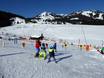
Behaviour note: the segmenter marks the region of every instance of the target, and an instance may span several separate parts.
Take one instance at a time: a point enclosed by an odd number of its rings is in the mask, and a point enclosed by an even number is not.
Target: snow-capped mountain
[[[104,12],[95,10],[94,11],[88,10],[86,11],[82,11],[74,12],[66,16],[65,19],[69,22],[77,24],[87,24],[98,25],[102,25],[103,24],[104,26]]]
[[[85,16],[90,17],[94,19],[104,20],[104,13],[100,11],[93,11],[90,10],[86,11],[76,12],[79,14],[81,14]]]
[[[25,24],[25,17],[15,14],[7,12],[1,11],[0,12],[0,27],[3,27],[12,25],[16,24],[20,24],[24,22]]]
[[[86,10],[88,11],[82,11],[74,12],[70,14],[57,14],[50,12],[44,12],[31,19],[32,22],[38,23],[42,23],[49,24],[49,23],[54,24],[64,24],[68,23],[77,24],[85,24],[100,25],[104,25],[104,13],[101,11],[96,10],[92,11],[90,10]]]
[[[51,24],[49,23],[54,24],[56,23],[57,24],[62,24],[63,22],[63,20],[62,20],[65,15],[63,14],[57,14],[50,12],[44,12],[31,19],[32,22],[40,23]]]
[[[26,18],[12,13],[4,12],[0,11],[0,27],[2,27],[16,24],[20,24],[25,23],[26,20],[26,23],[30,22],[34,23],[47,24],[65,24],[69,23],[74,24],[79,24],[94,25],[104,25],[104,12],[97,10],[92,10],[94,11],[90,10],[85,10],[87,11],[79,11],[68,14],[58,14],[50,12],[46,12],[46,11],[42,13],[39,13],[41,14],[35,16],[31,18]]]
[[[39,17],[44,20],[49,19],[49,20],[53,20],[55,15],[56,14],[54,14],[50,12],[44,12],[40,14]]]

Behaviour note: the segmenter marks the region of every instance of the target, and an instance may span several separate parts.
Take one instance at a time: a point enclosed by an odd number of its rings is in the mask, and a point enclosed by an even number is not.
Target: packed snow
[[[74,43],[78,43],[79,39],[80,41],[81,44],[89,43],[87,44],[97,45],[101,45],[104,41],[104,35],[103,37],[104,31],[104,26],[94,25],[96,26],[92,25],[93,26],[89,25],[73,25],[69,24],[65,25],[60,25],[44,24],[25,24],[23,25],[15,25],[11,27],[7,27],[3,28],[0,29],[0,33],[4,32],[7,33],[15,34],[19,36],[35,36],[33,35],[40,36],[42,34],[44,34],[45,37],[55,39],[53,38],[58,39],[60,39],[72,41]]]
[[[66,25],[61,25],[41,24],[25,24],[23,25],[18,25],[2,28],[0,30],[0,34],[3,35],[9,33],[9,34],[13,34],[18,36],[29,37],[34,35],[39,36],[42,34],[43,34],[46,39],[44,42],[48,42],[50,46],[54,40],[55,41],[57,42],[57,52],[55,53],[57,61],[57,63],[56,64],[53,60],[49,63],[47,63],[47,59],[45,60],[37,58],[34,58],[35,51],[34,44],[36,42],[29,40],[25,41],[26,43],[26,47],[23,48],[21,45],[22,41],[21,40],[17,40],[16,44],[13,39],[10,41],[6,39],[0,39],[0,78],[104,78],[104,72],[103,74],[104,66],[104,56],[97,52],[95,48],[89,51],[87,51],[84,49],[79,48],[78,44],[90,44],[96,46],[103,46],[104,41],[104,35],[103,37],[104,31],[104,26],[91,26],[85,25],[87,26],[81,25],[70,25],[72,24]],[[65,40],[68,44],[68,46],[66,47],[62,47],[62,45]],[[2,37],[5,38],[5,36]]]

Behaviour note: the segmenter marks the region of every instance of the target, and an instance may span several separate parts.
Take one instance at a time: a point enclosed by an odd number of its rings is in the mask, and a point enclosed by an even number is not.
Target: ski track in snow
[[[94,52],[85,52],[84,50],[80,50],[77,46],[68,46],[70,47],[66,49],[61,47],[59,43],[58,48],[58,52],[56,54],[56,58],[58,62],[57,64],[55,63],[54,62],[52,58],[52,62],[51,62],[47,64],[47,60],[39,59],[38,58],[34,58],[34,52],[35,52],[32,44],[28,44],[25,49],[20,47],[19,48],[20,44],[19,42],[18,44],[14,45],[9,44],[4,47],[0,47],[0,55],[3,55],[1,56],[0,57],[0,77],[3,78],[104,78],[104,72],[103,74],[104,66],[104,59],[102,55],[98,53],[93,51]],[[13,46],[15,47],[10,47],[10,45]]]

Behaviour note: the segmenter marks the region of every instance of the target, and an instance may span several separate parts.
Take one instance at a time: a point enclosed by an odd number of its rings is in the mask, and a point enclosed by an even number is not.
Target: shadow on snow
[[[23,54],[25,52],[19,52],[21,53],[16,53],[6,54],[0,55],[0,57],[8,56],[20,54]]]
[[[72,57],[72,55],[67,55],[69,56],[65,56],[57,59],[57,63],[58,62],[65,59]]]
[[[57,53],[56,51],[55,56],[58,56],[67,54],[69,53]]]

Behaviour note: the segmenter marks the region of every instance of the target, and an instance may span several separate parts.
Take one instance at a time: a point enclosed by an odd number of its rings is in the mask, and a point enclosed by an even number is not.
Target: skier
[[[81,51],[83,47],[83,45],[79,45],[80,49]]]
[[[104,54],[104,47],[102,47],[101,50],[101,54]]]
[[[26,40],[24,38],[21,43],[22,44],[22,48],[25,48],[26,46]]]
[[[43,56],[45,61],[47,56],[47,55],[45,51],[42,49],[41,50],[39,53],[39,58],[41,59]]]
[[[36,52],[35,58],[36,57],[40,56],[39,55],[41,43],[39,40],[36,40],[35,46]]]
[[[62,46],[62,47],[67,48],[67,46],[68,46],[66,42],[64,42]]]
[[[24,49],[25,45],[25,42],[22,42],[22,46]]]
[[[46,52],[46,48],[45,43],[42,43],[41,48],[42,49]]]
[[[46,51],[45,43],[42,43],[41,47],[41,51],[39,53],[39,58],[42,59],[40,58],[44,57],[44,61],[45,60],[47,56]]]
[[[57,51],[57,46],[56,41],[53,46],[53,47],[55,51],[56,53]]]
[[[48,63],[52,60],[50,60],[53,56],[53,58],[56,64],[57,62],[55,58],[54,48],[51,46],[48,50],[49,54]]]
[[[46,43],[46,47],[48,50],[48,43]]]
[[[41,41],[42,40],[44,39],[43,32],[40,37]]]

